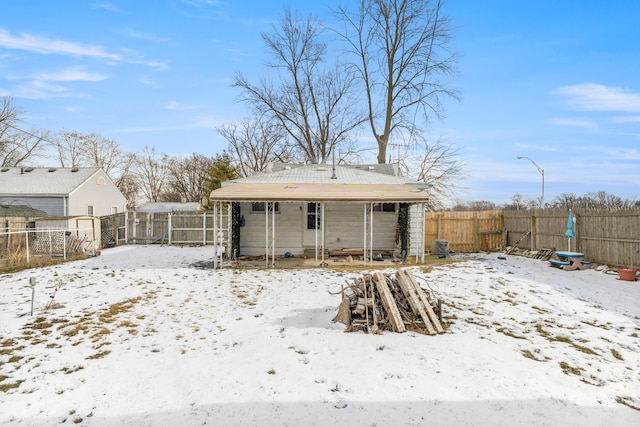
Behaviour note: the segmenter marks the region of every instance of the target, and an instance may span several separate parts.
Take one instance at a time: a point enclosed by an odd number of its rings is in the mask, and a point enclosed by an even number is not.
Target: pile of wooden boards
[[[386,330],[401,333],[408,330],[431,335],[445,333],[441,321],[441,306],[440,301],[434,298],[430,292],[420,287],[411,271],[407,269],[400,269],[395,274],[378,271],[370,274],[364,274],[343,286],[342,292],[342,301],[339,307],[338,312],[333,321],[345,324],[348,332],[357,331],[363,331],[369,333],[381,333]]]
[[[532,256],[532,258],[537,259],[548,261],[554,254],[555,252],[555,248],[543,248],[539,250]]]
[[[336,256],[340,257],[343,256],[364,257],[364,249],[334,249],[329,251],[329,256]],[[385,257],[389,257],[393,256],[393,250],[372,250],[374,258],[379,255]]]

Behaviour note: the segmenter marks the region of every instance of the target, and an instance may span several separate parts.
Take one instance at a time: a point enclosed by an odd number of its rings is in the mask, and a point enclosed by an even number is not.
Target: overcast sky
[[[541,174],[527,157],[544,170],[546,202],[563,193],[583,194],[602,190],[625,198],[640,199],[640,3],[636,0],[599,1],[540,0],[533,2],[506,0],[451,0],[444,6],[454,25],[454,48],[461,54],[460,73],[450,84],[461,91],[462,102],[448,102],[445,120],[434,123],[427,133],[459,148],[469,174],[459,198],[465,201],[484,200],[505,204],[516,192],[532,199],[541,196]],[[229,85],[237,70],[256,78],[264,72],[265,50],[259,33],[270,30],[285,6],[329,20],[327,2],[263,0],[259,1],[176,0],[160,1],[92,1],[0,0],[0,96],[12,96],[25,111],[25,128],[95,132],[118,141],[124,150],[139,152],[145,144],[170,155],[219,154],[228,144],[214,129],[220,124],[248,117],[248,107],[236,101],[240,92]],[[363,138],[363,147],[372,144]]]

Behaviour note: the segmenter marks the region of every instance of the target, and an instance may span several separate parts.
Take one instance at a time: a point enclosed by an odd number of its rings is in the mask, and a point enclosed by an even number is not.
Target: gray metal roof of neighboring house
[[[197,202],[189,202],[185,203],[175,202],[148,202],[136,210],[137,212],[152,213],[172,212],[177,211],[196,211],[201,205]]]
[[[0,169],[0,196],[13,195],[36,195],[41,196],[54,195],[58,196],[67,195],[96,173],[100,169],[95,167],[89,168],[46,168],[15,167],[7,168],[4,167]]]
[[[349,166],[339,165],[335,166],[335,179],[331,179],[334,174],[334,166],[325,164],[301,165],[276,164],[272,171],[256,173],[248,177],[224,182],[223,186],[233,183],[269,183],[300,184],[401,184],[413,183],[412,181],[395,175],[394,165],[367,165]]]
[[[42,217],[46,217],[47,213],[43,211],[30,207],[30,206],[12,203],[8,203],[0,202],[0,218],[5,217],[22,217],[27,218]]]

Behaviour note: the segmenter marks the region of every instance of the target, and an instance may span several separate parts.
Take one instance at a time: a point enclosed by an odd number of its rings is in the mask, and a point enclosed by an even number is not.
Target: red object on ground
[[[637,269],[633,268],[620,268],[618,271],[620,280],[631,281],[635,281],[635,280]]]

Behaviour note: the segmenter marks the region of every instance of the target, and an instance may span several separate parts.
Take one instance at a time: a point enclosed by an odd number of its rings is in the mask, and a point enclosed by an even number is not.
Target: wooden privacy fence
[[[545,209],[541,210],[505,210],[449,212],[425,212],[425,248],[429,248],[433,240],[448,240],[450,250],[461,253],[503,250],[508,246],[516,245],[520,248],[534,251],[545,248],[568,250],[568,241],[566,235],[568,209]],[[213,244],[214,219],[212,212],[186,212],[156,213],[125,212],[101,218],[103,247],[119,244]],[[575,209],[572,214],[576,217],[575,237],[571,242],[571,249],[585,253],[586,259],[603,265],[640,267],[640,208],[621,210],[591,210]]]
[[[482,251],[491,251],[499,249],[503,246],[502,241],[503,228],[502,211],[498,210],[488,211],[459,211],[425,212],[425,243],[428,248],[433,240],[447,240],[449,244],[449,249],[461,253],[468,253]]]
[[[425,242],[428,247],[435,239],[448,240],[450,250],[462,253],[501,250],[508,246],[534,251],[546,248],[567,251],[570,243],[565,235],[567,229],[568,209],[545,209],[543,210],[502,210],[470,212],[427,212],[425,216]],[[588,260],[598,263],[616,266],[640,267],[640,209],[615,210],[617,209],[599,210],[576,209],[572,211],[576,221],[574,226],[575,238],[571,239],[571,250],[584,253]]]
[[[575,238],[571,239],[571,250],[582,252],[589,261],[618,266],[640,267],[640,209],[619,209],[596,210],[578,209],[571,211],[576,219],[574,226]],[[568,209],[545,209],[532,211],[503,211],[504,226],[507,234],[506,239],[507,245],[513,245],[518,239],[522,238],[518,245],[521,249],[538,250],[544,248],[550,248],[567,251],[570,243],[565,235],[567,229]]]

